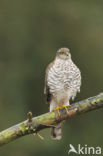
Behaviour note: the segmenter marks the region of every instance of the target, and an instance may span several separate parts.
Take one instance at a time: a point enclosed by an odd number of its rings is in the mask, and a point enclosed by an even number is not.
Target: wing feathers
[[[48,65],[48,66],[46,70],[45,77],[45,82],[44,93],[46,96],[47,105],[48,103],[49,105],[52,97],[52,94],[50,93],[50,89],[47,82],[49,69],[53,66],[54,61],[52,62]]]

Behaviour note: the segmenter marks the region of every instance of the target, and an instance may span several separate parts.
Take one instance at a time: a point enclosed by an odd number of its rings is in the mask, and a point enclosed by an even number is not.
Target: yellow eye
[[[61,55],[64,55],[64,52],[61,52]]]

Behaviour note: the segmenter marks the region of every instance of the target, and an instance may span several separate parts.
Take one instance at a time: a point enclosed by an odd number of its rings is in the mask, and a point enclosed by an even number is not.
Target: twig
[[[73,103],[71,107],[69,108],[68,106],[69,113],[67,114],[65,110],[65,109],[60,110],[60,115],[59,117],[57,111],[46,113],[37,117],[32,118],[32,114],[30,112],[28,115],[28,120],[22,122],[12,127],[1,132],[0,133],[0,146],[4,145],[16,139],[29,134],[36,133],[45,128],[48,128],[57,123],[68,118],[70,118],[76,115],[82,114],[99,108],[103,107],[103,93],[100,93],[100,94],[94,97],[89,98],[85,100],[79,102]]]

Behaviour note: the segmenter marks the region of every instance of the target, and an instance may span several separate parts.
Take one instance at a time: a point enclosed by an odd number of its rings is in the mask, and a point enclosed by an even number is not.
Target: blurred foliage
[[[103,59],[103,0],[88,0],[84,1],[80,0],[57,1],[53,0],[52,1],[42,0],[44,1],[36,0],[17,0],[1,0],[0,3],[0,74],[0,131],[21,121],[26,119],[26,115],[29,110],[31,110],[35,116],[39,115],[48,111],[48,107],[45,103],[45,99],[43,94],[44,86],[45,69],[49,62],[53,60],[57,49],[63,47],[69,47],[71,50],[73,61],[80,67],[82,74],[82,83],[81,92],[75,100],[80,100],[95,95],[102,91],[103,81],[102,82],[103,72],[102,73]],[[76,147],[79,143],[83,145],[88,144],[88,146],[102,146],[103,142],[102,138],[103,126],[102,122],[103,116],[102,110],[98,110],[66,121],[63,127],[63,139],[60,141],[53,141],[50,137],[50,130],[43,130],[40,134],[44,136],[45,140],[43,141],[33,135],[22,138],[5,146],[0,149],[0,155],[5,156],[11,155],[20,156],[32,156],[36,155],[41,156],[44,154],[52,156],[52,155],[67,156],[68,149],[70,143]]]

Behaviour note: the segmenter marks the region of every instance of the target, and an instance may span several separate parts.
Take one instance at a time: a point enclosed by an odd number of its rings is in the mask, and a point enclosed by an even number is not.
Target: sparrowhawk
[[[62,107],[64,107],[65,108],[67,113],[68,113],[67,107],[70,106],[70,99],[74,99],[78,91],[79,92],[80,92],[81,80],[81,73],[77,66],[74,64],[71,58],[70,50],[67,48],[62,48],[57,51],[54,61],[49,64],[46,70],[45,79],[45,87],[44,92],[46,95],[46,100],[50,107],[50,112],[54,110],[58,110]],[[59,123],[54,126],[56,127],[52,127],[51,136],[55,139],[60,140],[62,136],[61,131],[62,133],[61,127],[61,123]],[[58,112],[59,114],[59,111]]]

